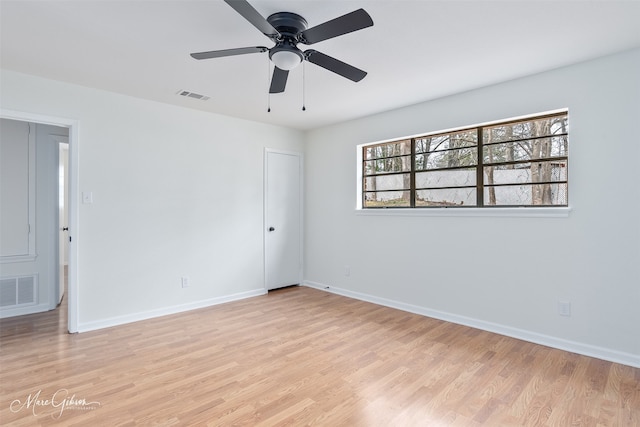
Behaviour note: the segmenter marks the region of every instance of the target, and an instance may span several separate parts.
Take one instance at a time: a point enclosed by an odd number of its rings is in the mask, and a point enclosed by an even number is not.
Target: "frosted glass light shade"
[[[285,70],[291,70],[298,66],[302,62],[302,57],[294,51],[284,50],[280,50],[271,54],[271,59],[274,64],[280,69]]]

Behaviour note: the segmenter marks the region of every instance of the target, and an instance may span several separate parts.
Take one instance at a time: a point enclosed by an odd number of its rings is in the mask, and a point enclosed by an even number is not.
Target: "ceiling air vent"
[[[211,99],[209,98],[211,97],[184,90],[182,90],[176,93],[179,95],[204,101]]]

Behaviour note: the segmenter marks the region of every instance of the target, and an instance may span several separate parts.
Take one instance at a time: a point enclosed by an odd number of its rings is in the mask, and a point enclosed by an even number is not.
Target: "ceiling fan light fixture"
[[[370,27],[374,25],[371,16],[363,9],[358,9],[354,11],[309,28],[306,20],[301,16],[295,13],[286,11],[273,13],[265,19],[247,0],[223,0],[247,21],[266,36],[275,46],[268,48],[264,46],[254,46],[192,53],[191,57],[198,60],[256,53],[263,53],[268,51],[269,59],[274,64],[274,68],[268,93],[279,93],[284,92],[289,72],[305,60],[336,74],[356,82],[362,80],[368,73],[323,53],[310,49],[302,51],[296,46],[299,44],[310,45]]]
[[[303,57],[302,53],[297,50],[289,49],[274,49],[270,53],[270,59],[279,69],[288,71],[293,69],[297,67],[302,61]]]

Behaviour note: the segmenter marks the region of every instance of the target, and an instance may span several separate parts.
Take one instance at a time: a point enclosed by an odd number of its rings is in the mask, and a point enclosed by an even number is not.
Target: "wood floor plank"
[[[0,425],[25,426],[217,426],[238,425],[291,426],[308,425],[331,426],[564,426],[571,425],[640,426],[640,369],[569,353],[486,332],[303,287],[293,287],[257,297],[188,312],[76,335],[65,334],[66,305],[53,312],[0,320]],[[55,396],[87,400],[85,407],[72,401],[64,409],[49,402]]]

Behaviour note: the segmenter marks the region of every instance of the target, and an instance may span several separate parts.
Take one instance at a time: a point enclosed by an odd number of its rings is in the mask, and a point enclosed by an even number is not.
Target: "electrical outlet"
[[[85,191],[87,192],[82,192],[82,203],[85,204],[92,204],[93,202],[93,193],[90,191]]]
[[[189,277],[185,276],[182,276],[181,279],[181,284],[182,288],[185,288],[190,286],[190,282]]]
[[[558,304],[558,313],[560,316],[567,317],[571,317],[571,303],[569,302],[565,302],[559,301]]]
[[[344,275],[346,276],[350,276],[351,270],[349,265],[346,265],[344,268]]]

